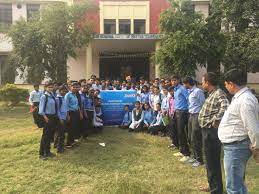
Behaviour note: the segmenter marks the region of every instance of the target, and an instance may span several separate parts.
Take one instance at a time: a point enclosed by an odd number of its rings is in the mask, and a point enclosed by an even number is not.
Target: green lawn
[[[161,194],[171,193],[174,194],[181,193],[183,194],[200,193],[197,188],[202,185],[206,185],[206,173],[204,167],[193,169],[186,165],[182,164],[173,156],[173,152],[167,148],[169,141],[167,138],[154,137],[144,134],[130,134],[122,130],[111,128],[105,129],[103,134],[90,137],[87,141],[81,143],[80,147],[68,151],[64,154],[52,159],[45,161],[38,160],[38,150],[41,131],[34,126],[27,107],[19,107],[7,112],[0,106],[0,193],[70,193],[90,193],[97,194],[101,193],[122,194],[148,193]],[[247,170],[247,181],[250,192],[255,194],[259,192],[259,168],[252,159]],[[105,142],[107,147],[102,147],[97,143]]]

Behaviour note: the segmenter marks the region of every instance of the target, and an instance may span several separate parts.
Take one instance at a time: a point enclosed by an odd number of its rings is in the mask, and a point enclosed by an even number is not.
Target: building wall
[[[114,8],[107,8],[107,10],[101,9],[96,13],[95,11],[89,13],[85,16],[85,20],[82,22],[92,23],[94,26],[94,31],[97,33],[103,32],[103,22],[102,24],[104,18],[114,17],[118,19],[122,17],[132,19],[137,17],[141,18],[145,18],[147,22],[147,33],[155,34],[159,32],[159,19],[160,13],[169,7],[168,0],[101,0],[92,0],[95,4],[98,10],[100,8],[99,5],[109,4],[109,2],[115,5],[115,6],[120,4],[122,8],[120,12],[116,7],[117,12],[112,10]],[[99,75],[99,61],[98,54],[93,50],[91,73],[87,72],[87,65],[86,50],[79,51],[77,59],[70,58],[68,61],[69,70],[69,75],[71,79],[76,79],[85,78],[86,74],[94,74]],[[61,2],[66,2],[72,4],[73,0],[24,0],[20,1],[22,6],[19,10],[17,7],[17,1],[9,1],[14,3],[12,4],[13,12],[13,21],[16,21],[22,17],[27,18],[27,12],[26,3],[48,3],[60,1]],[[13,48],[10,40],[5,35],[0,33],[0,55],[5,55],[9,53]],[[201,0],[192,0],[195,5],[195,11],[199,11],[207,17],[209,12],[208,5],[209,1]],[[248,83],[259,83],[259,73],[248,73]],[[202,76],[206,71],[206,68],[198,68],[198,71],[196,72],[197,80],[200,81]],[[152,68],[150,68],[150,77],[155,77],[155,68],[153,64],[151,64]],[[22,84],[23,80],[17,77],[16,81]],[[74,0],[74,3],[81,1],[85,0]],[[6,0],[0,0],[0,2],[6,2]]]
[[[150,33],[153,34],[159,33],[159,23],[160,13],[161,13],[169,7],[170,5],[167,0],[150,0]]]
[[[257,83],[259,83],[259,72],[255,73],[248,73],[248,81],[247,79],[248,83],[254,83],[252,84]]]
[[[195,10],[196,12],[200,12],[206,17],[204,18],[208,17],[209,13],[209,2],[204,2],[206,3],[194,3],[195,5]]]
[[[117,35],[119,32],[119,19],[129,19],[131,22],[131,32],[133,35],[134,31],[134,19],[145,19],[146,21],[146,33],[149,33],[150,27],[150,10],[149,1],[145,0],[141,1],[114,1],[110,0],[112,1],[100,1],[99,7],[100,9],[100,33],[103,34],[104,32],[104,22],[103,24],[104,19],[115,19],[116,21],[116,29]]]
[[[85,16],[85,17],[81,19],[83,20],[79,22],[82,24],[84,23],[84,22],[88,24],[90,23],[93,26],[94,32],[99,34],[100,32],[100,21],[99,6],[100,0],[92,0],[94,7],[95,5],[95,9],[93,9],[93,11],[88,12]],[[74,0],[74,4],[82,2],[82,0]]]
[[[10,38],[8,38],[5,34],[1,33],[0,34],[0,54],[5,54],[11,52],[13,48],[11,42]]]
[[[99,75],[99,54],[95,52],[93,54],[93,63],[92,74],[97,75]]]
[[[27,8],[25,3],[20,3],[21,7],[22,8],[17,8],[18,3],[17,5],[17,3],[13,3],[12,6],[12,12],[13,22],[14,22],[20,19],[21,18],[27,18]]]
[[[78,51],[78,55],[75,59],[71,57],[69,58],[67,62],[68,68],[68,75],[69,79],[74,80],[78,80],[84,78],[85,78],[86,66],[86,55],[84,51],[84,50],[82,51]]]
[[[200,84],[202,82],[202,78],[203,76],[207,71],[206,67],[202,67],[198,66],[196,72],[195,70],[196,79]]]

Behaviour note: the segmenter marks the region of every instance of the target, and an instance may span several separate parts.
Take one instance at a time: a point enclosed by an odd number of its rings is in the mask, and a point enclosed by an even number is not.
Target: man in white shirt
[[[169,101],[170,95],[167,88],[163,88],[162,92],[163,92],[162,94],[163,98],[162,96],[161,107],[163,115],[168,115],[169,107]]]
[[[225,76],[225,86],[228,91],[234,96],[230,105],[224,115],[222,119],[218,130],[218,134],[219,138],[223,145],[224,149],[224,164],[226,179],[226,189],[228,194],[236,193],[240,193],[244,194],[248,193],[246,186],[244,182],[245,172],[247,162],[253,153],[255,159],[258,164],[259,162],[258,157],[255,156],[259,154],[259,117],[258,119],[259,109],[258,101],[256,98],[246,86],[246,77],[242,71],[234,69],[227,72]]]
[[[34,85],[34,90],[30,93],[29,100],[29,102],[31,106],[31,111],[33,115],[34,123],[39,127],[37,128],[41,128],[43,127],[43,123],[41,118],[38,113],[39,111],[39,107],[40,97],[42,96],[43,92],[39,90],[39,85],[37,84]]]
[[[160,90],[158,86],[154,86],[154,88],[153,101],[151,105],[151,106],[154,111],[158,111],[157,108],[157,106],[155,106],[159,103],[160,105],[162,101],[162,93],[161,95]]]

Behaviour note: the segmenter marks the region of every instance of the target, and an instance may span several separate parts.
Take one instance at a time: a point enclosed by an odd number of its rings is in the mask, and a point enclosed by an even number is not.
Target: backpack
[[[45,94],[44,94],[46,98],[43,109],[44,113],[46,112],[46,108],[48,101],[49,96]],[[57,116],[57,105],[56,100],[54,96],[51,96],[55,102],[55,113]],[[60,108],[62,104],[62,103],[61,101],[61,103]],[[58,99],[61,100],[62,101],[62,99]]]
[[[39,115],[39,121],[38,126],[39,128],[43,128],[45,125],[45,121],[43,116],[41,115]],[[46,108],[48,101],[49,96],[45,94],[44,94],[46,98],[43,108],[44,114],[46,112]],[[57,116],[57,106],[56,99],[55,101],[55,106],[56,114]],[[55,99],[54,97],[53,95],[53,99]]]
[[[61,109],[62,103],[63,103],[62,98],[61,96],[58,97],[59,101],[59,109]]]

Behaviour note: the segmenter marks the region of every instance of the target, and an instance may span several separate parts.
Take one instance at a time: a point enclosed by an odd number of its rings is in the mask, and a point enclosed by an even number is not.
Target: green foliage
[[[15,79],[16,74],[17,76],[16,68],[17,60],[15,56],[12,53],[7,56],[1,56],[1,83],[2,85],[8,83],[14,83]]]
[[[223,10],[226,21],[234,28],[236,32],[244,32],[249,26],[250,25],[257,26],[258,28],[259,22],[259,1],[257,0],[245,0],[247,1],[241,0],[224,0],[222,6]]]
[[[9,28],[10,30],[10,26],[11,25],[7,24],[0,22],[0,33],[4,33],[8,32]]]
[[[226,69],[234,68],[239,68],[249,72],[255,72],[259,70],[259,33],[258,29],[254,28],[248,28],[243,32],[232,32],[226,33],[226,36],[228,40],[228,43],[226,47],[226,51],[223,63],[225,65]]]
[[[203,27],[202,33],[207,46],[206,51],[206,56],[207,70],[210,71],[217,73],[220,75],[220,64],[224,56],[225,52],[226,42],[226,38],[224,34],[221,30],[222,20],[221,15],[222,17],[222,0],[217,0],[219,1],[213,1],[211,2],[210,13],[208,17],[206,18],[206,22],[204,26]]]
[[[207,44],[204,40],[203,29],[205,22],[203,16],[199,13],[194,12],[190,1],[184,1],[181,5],[175,2],[171,2],[171,7],[162,13],[160,19],[160,25],[161,31],[164,35],[164,36],[161,42],[161,47],[156,53],[154,58],[157,64],[161,65],[160,66],[161,73],[165,76],[172,74],[178,74],[183,76],[187,75],[191,76],[195,74],[195,70],[197,69],[197,64],[203,64],[206,60],[206,52]]]
[[[92,33],[92,29],[87,20],[84,25],[77,25],[82,18],[84,18],[87,13],[92,11],[96,11],[95,7],[88,3],[84,4],[78,4],[71,6],[61,3],[55,3],[43,7],[40,12],[40,16],[36,15],[27,22],[22,19],[12,26],[8,34],[12,39],[14,47],[14,53],[21,59],[18,64],[18,67],[22,72],[27,74],[27,81],[30,83],[40,83],[44,78],[48,78],[53,81],[64,82],[67,80],[67,60],[69,56],[76,57],[76,49],[80,48],[87,45],[91,38]]]
[[[17,105],[20,102],[26,102],[29,95],[29,93],[27,89],[24,89],[16,87],[14,84],[7,84],[1,88],[0,91],[0,101],[9,102],[11,106]]]
[[[245,71],[252,72],[259,71],[259,47],[258,49],[259,41],[259,0],[245,0],[247,1],[239,0],[213,0],[211,6],[211,16],[209,19],[209,21],[222,25],[225,39],[225,51],[223,57],[221,61],[225,68],[227,70],[231,68],[239,68]],[[217,39],[218,41],[221,39]]]
[[[245,1],[239,0],[212,0],[210,6],[210,13],[205,22],[200,14],[193,12],[190,1],[178,1],[171,0],[171,7],[161,14],[160,23],[161,31],[164,35],[161,44],[161,49],[159,49],[154,58],[156,62],[161,65],[161,72],[165,75],[175,74],[186,75],[193,75],[197,67],[197,64],[207,64],[208,71],[212,71],[220,74],[220,64],[224,65],[226,70],[234,67],[244,69],[242,70],[252,72],[259,71],[259,31],[258,27],[259,21],[259,4],[258,0],[249,0]]]

